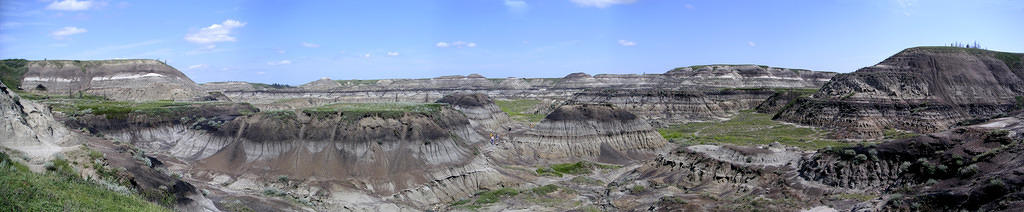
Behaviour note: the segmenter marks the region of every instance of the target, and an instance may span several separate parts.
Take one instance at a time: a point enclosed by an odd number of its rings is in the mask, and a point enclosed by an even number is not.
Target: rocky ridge
[[[190,100],[201,95],[198,85],[178,70],[159,61],[153,60],[98,60],[94,61],[62,60],[46,60],[42,61],[29,61],[27,65],[28,71],[22,80],[21,89],[34,92],[53,94],[76,94],[80,92],[88,94],[103,96],[117,100]]]
[[[852,73],[837,75],[810,98],[801,98],[778,114],[777,119],[797,123],[834,129],[837,137],[856,138],[880,137],[884,129],[891,128],[926,133],[948,129],[960,122],[976,119],[987,119],[1024,106],[1024,65],[1021,61],[1024,54],[951,47],[918,47],[904,50],[874,66],[864,68]]]

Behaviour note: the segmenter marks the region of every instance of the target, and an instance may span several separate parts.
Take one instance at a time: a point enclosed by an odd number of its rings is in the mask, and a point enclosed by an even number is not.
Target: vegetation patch
[[[580,175],[589,174],[595,169],[610,169],[621,168],[621,166],[613,165],[602,164],[584,161],[573,163],[554,164],[547,167],[542,167],[537,169],[536,171],[539,176],[556,176],[561,177],[565,174],[574,175]]]
[[[55,161],[45,173],[33,173],[25,166],[10,159],[7,154],[0,152],[0,190],[3,194],[0,198],[0,211],[170,211],[170,210],[144,200],[138,196],[120,193],[106,189],[103,185],[77,177],[77,173],[71,175],[68,171],[73,171],[65,160]]]
[[[514,120],[524,122],[534,123],[539,122],[545,118],[546,114],[537,114],[529,112],[542,103],[541,100],[520,99],[518,100],[496,100],[495,103],[499,106],[502,111],[506,113]]]
[[[295,88],[295,86],[290,86],[292,85],[273,83],[274,84],[254,83],[248,83],[251,85],[256,88],[263,89],[276,89],[291,88]]]
[[[728,120],[719,122],[695,122],[658,129],[659,133],[667,140],[687,145],[700,144],[720,144],[751,145],[770,144],[775,142],[808,150],[818,149],[828,147],[844,147],[852,145],[850,144],[826,138],[827,131],[810,128],[799,127],[772,120],[772,115],[756,113],[749,111],[743,111]]]
[[[23,59],[7,59],[0,61],[0,82],[7,86],[13,90],[20,90],[20,86],[25,73],[27,72],[27,66],[28,61]]]
[[[305,109],[301,111],[310,116],[321,119],[338,116],[345,120],[352,121],[356,121],[363,118],[372,116],[384,118],[400,118],[408,114],[419,114],[429,116],[433,116],[439,113],[444,104],[436,103],[338,103],[312,108]]]
[[[350,86],[369,85],[373,85],[377,84],[379,80],[360,80],[355,79],[351,80],[334,80],[343,86]]]

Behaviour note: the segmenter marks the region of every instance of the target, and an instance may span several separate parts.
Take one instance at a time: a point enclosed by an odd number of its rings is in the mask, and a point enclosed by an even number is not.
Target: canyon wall
[[[190,100],[201,95],[198,85],[178,70],[159,61],[153,60],[98,60],[94,61],[62,60],[46,60],[44,61],[30,61],[27,65],[28,71],[22,80],[21,89],[34,92],[66,95],[81,92],[88,94],[97,95],[117,100]]]

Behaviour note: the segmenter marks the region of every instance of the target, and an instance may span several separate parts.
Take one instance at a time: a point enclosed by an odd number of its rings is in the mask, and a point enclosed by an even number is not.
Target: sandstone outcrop
[[[777,119],[808,125],[820,126],[837,130],[836,136],[853,138],[880,137],[884,129],[891,128],[926,133],[948,129],[960,122],[975,119],[987,119],[1024,106],[1024,65],[1021,61],[1024,54],[1009,53],[975,49],[948,47],[918,47],[904,50],[874,66],[863,68],[853,73],[837,75],[810,98],[799,98],[793,105],[778,114]]]
[[[140,101],[145,100],[190,100],[201,95],[199,88],[194,82],[178,70],[159,61],[153,60],[98,60],[94,61],[62,60],[47,60],[43,61],[30,61],[27,65],[28,71],[22,80],[21,89],[36,92],[55,94],[76,94],[80,92],[107,97],[111,99]]]
[[[437,103],[445,103],[460,111],[466,115],[471,125],[475,128],[481,128],[493,132],[498,132],[506,129],[511,121],[510,117],[498,107],[490,97],[480,93],[457,93],[440,98]]]
[[[48,108],[44,105],[22,99],[11,89],[0,82],[0,113],[2,117],[0,121],[0,146],[22,152],[31,157],[29,162],[40,163],[49,159],[55,154],[64,150],[59,144],[73,142],[77,138],[65,126],[54,120]]]
[[[606,105],[588,104],[590,105],[567,105],[561,106],[551,113],[539,124],[523,133],[512,135],[511,148],[506,157],[518,161],[530,162],[545,161],[549,162],[591,160],[609,163],[623,163],[628,161],[652,158],[655,150],[667,144],[667,141],[663,138],[644,120],[625,110]]]

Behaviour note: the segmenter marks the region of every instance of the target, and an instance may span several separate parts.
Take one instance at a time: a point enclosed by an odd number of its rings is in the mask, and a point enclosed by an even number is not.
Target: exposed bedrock
[[[811,207],[821,198],[826,191],[810,187],[803,187],[795,177],[795,166],[803,153],[772,147],[753,147],[696,145],[679,148],[675,151],[646,162],[615,180],[612,184],[629,188],[639,187],[654,191],[636,192],[611,192],[608,197],[615,208],[622,210],[653,210],[657,211],[678,210],[663,199],[649,197],[662,195],[673,196],[680,201],[673,202],[688,210],[708,210],[713,211],[748,210],[753,208],[736,207],[750,205],[751,200],[765,199],[788,200],[767,202],[756,206],[760,209],[788,211]],[[632,199],[632,201],[618,201],[618,199]]]
[[[996,119],[984,123],[872,146],[863,146],[831,150],[805,158],[800,165],[800,177],[838,188],[862,190],[871,192],[898,193],[904,194],[891,196],[875,206],[875,210],[914,210],[937,211],[959,210],[1004,211],[1018,211],[1024,208],[1021,189],[1024,183],[1024,124],[1021,120],[1022,115],[1012,117]]]
[[[94,61],[62,60],[46,60],[42,61],[31,61],[26,64],[28,71],[22,80],[21,89],[36,92],[55,94],[74,94],[81,92],[89,94],[98,95],[117,100],[191,100],[204,94],[195,83],[182,73],[174,68],[156,60],[98,60]]]
[[[63,151],[59,144],[76,140],[76,137],[52,117],[48,108],[44,105],[22,99],[11,89],[0,83],[0,113],[2,117],[0,121],[0,146],[20,151],[31,157],[32,161],[40,163],[47,160],[54,154]]]
[[[1024,54],[999,52],[984,50],[947,47],[918,47],[904,50],[874,66],[863,68],[853,73],[837,75],[810,98],[802,98],[778,114],[777,119],[804,124],[835,129],[839,137],[858,138],[881,137],[883,129],[892,128],[927,133],[948,129],[960,122],[975,119],[987,119],[1024,106],[1024,65],[1021,61]]]
[[[481,93],[457,93],[440,98],[437,103],[445,103],[450,105],[454,108],[464,113],[468,119],[471,125],[475,128],[481,128],[492,132],[496,132],[506,128],[511,121],[510,117],[497,106],[491,98]]]
[[[218,82],[202,84],[203,90],[222,92],[234,100],[249,102],[256,104],[269,104],[281,99],[300,98],[328,99],[335,102],[433,102],[446,95],[463,92],[483,93],[493,98],[505,99],[514,98],[549,99],[566,99],[575,93],[588,89],[615,88],[644,89],[674,89],[698,87],[733,88],[818,88],[836,73],[770,67],[753,65],[711,65],[709,66],[694,66],[675,69],[664,74],[606,74],[590,75],[582,73],[570,74],[562,78],[485,78],[479,75],[457,76],[446,76],[427,79],[346,80],[321,79],[295,88],[271,88],[247,85],[243,82]]]
[[[627,111],[608,105],[584,104],[586,105],[563,105],[552,112],[536,126],[520,134],[513,135],[510,150],[505,152],[505,156],[512,160],[526,163],[535,163],[539,161],[550,162],[567,162],[583,160],[593,160],[609,163],[624,163],[629,161],[653,158],[655,150],[667,144],[666,140],[659,135],[647,122]]]
[[[756,110],[759,113],[771,114],[775,114],[779,112],[795,100],[801,97],[807,97],[813,94],[817,90],[803,89],[789,89],[785,90],[780,90],[773,94],[769,97],[757,105]]]
[[[235,117],[209,128],[184,122],[167,122],[161,125],[108,128],[103,133],[109,137],[131,142],[149,151],[170,155],[193,164],[197,171],[216,174],[197,177],[212,179],[224,174],[234,180],[273,181],[281,176],[302,180],[328,194],[340,188],[358,189],[377,196],[419,208],[429,208],[431,205],[464,198],[473,194],[481,188],[492,187],[501,182],[506,182],[505,178],[484,161],[475,161],[479,152],[472,144],[486,140],[472,128],[466,116],[452,108],[444,106],[435,113],[408,112],[401,114],[383,114],[368,113],[356,116],[341,114],[346,112],[312,114],[307,111],[275,111]],[[239,186],[250,188],[248,184],[240,182]]]
[[[595,103],[610,104],[636,115],[648,121],[654,126],[662,126],[697,121],[708,121],[727,118],[735,114],[741,110],[752,109],[776,92],[769,89],[728,89],[708,88],[703,89],[666,90],[662,89],[606,89],[590,90],[576,94],[567,102],[576,104]]]

